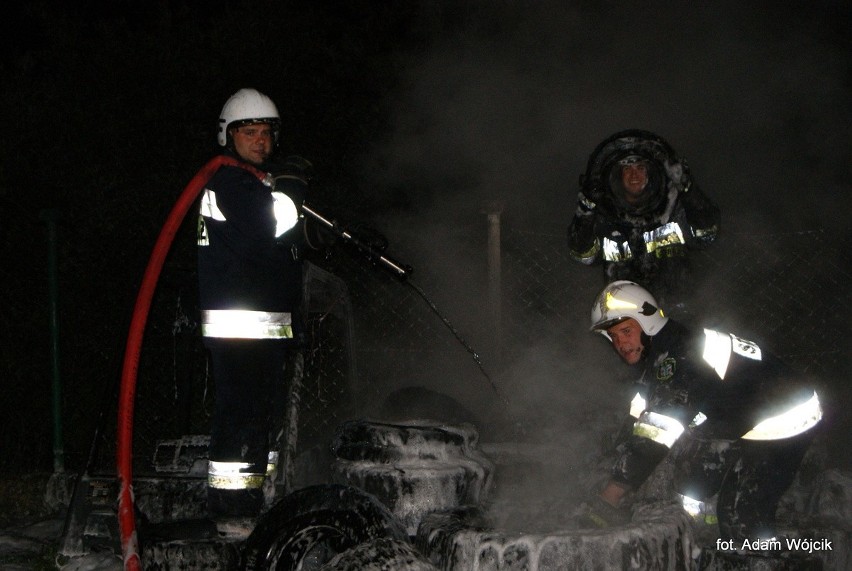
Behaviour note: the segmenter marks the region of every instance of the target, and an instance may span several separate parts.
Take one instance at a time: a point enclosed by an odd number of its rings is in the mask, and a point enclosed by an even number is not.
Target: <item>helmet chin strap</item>
[[[642,352],[641,357],[639,363],[643,362],[647,359],[651,346],[652,341],[652,337],[648,335],[642,330],[640,334],[640,338],[642,345]]]

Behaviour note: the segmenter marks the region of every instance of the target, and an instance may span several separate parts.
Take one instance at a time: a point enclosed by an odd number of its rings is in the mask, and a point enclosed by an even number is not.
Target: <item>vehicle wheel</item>
[[[366,542],[380,538],[389,538],[407,541],[407,536],[392,514],[373,496],[350,486],[332,484],[313,486],[299,490],[285,497],[263,516],[245,543],[244,558],[244,570],[301,570],[318,569],[337,555]]]
[[[409,543],[389,538],[381,538],[360,545],[334,557],[329,563],[322,567],[320,571],[382,571],[404,569],[408,571],[438,571],[436,567],[432,564]]]
[[[603,529],[581,529],[557,528],[550,532],[531,533],[494,529],[489,524],[489,514],[470,508],[428,514],[423,518],[414,543],[421,553],[441,569],[452,571],[505,571],[511,569],[630,569],[638,570],[669,569],[692,569],[693,543],[689,517],[677,502],[659,502],[642,506],[634,510],[632,520],[626,525]]]
[[[332,448],[337,457],[332,467],[333,482],[352,485],[375,496],[395,515],[410,536],[414,536],[422,516],[433,511],[478,504],[487,496],[492,483],[493,463],[477,449],[478,433],[472,425],[448,425],[432,420],[414,420],[394,424],[361,420],[343,422],[338,428]]]

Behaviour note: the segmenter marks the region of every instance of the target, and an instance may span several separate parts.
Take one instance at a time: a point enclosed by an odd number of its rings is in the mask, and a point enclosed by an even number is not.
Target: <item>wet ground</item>
[[[0,530],[0,571],[56,569],[56,553],[63,521],[60,517],[7,528]]]

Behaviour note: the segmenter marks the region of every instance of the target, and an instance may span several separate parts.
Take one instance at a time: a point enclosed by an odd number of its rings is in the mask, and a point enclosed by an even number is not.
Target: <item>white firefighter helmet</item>
[[[652,337],[661,330],[668,320],[652,295],[645,289],[636,283],[628,280],[620,280],[611,283],[602,290],[597,297],[592,308],[590,330],[598,332],[609,338],[606,330],[613,325],[628,318],[632,318],[636,320],[645,334]]]
[[[641,155],[635,154],[631,154],[622,158],[618,161],[618,165],[622,167],[642,163],[648,163],[651,161],[649,159]]]
[[[220,115],[218,129],[218,142],[220,146],[226,146],[228,142],[228,129],[233,126],[267,123],[272,127],[276,143],[280,129],[280,117],[276,106],[272,100],[267,96],[254,89],[244,88],[238,91],[227,100]]]

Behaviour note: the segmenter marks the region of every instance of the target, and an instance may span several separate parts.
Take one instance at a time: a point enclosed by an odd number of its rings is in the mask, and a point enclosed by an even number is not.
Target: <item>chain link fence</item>
[[[458,265],[434,268],[420,264],[409,282],[401,282],[353,248],[341,247],[331,257],[310,264],[306,281],[309,304],[304,383],[299,406],[298,451],[327,447],[337,425],[350,417],[435,417],[476,423],[485,437],[501,438],[500,427],[520,419],[532,426],[563,414],[593,415],[594,403],[613,398],[598,378],[616,371],[616,358],[587,330],[591,302],[604,284],[601,267],[586,267],[568,258],[564,229],[530,231],[503,223],[492,215],[485,224],[471,223],[445,251]],[[668,312],[674,317],[727,330],[758,342],[801,372],[813,376],[826,393],[829,426],[843,431],[840,411],[850,391],[843,385],[848,368],[852,294],[849,255],[839,248],[837,238],[821,230],[784,233],[756,234],[726,231],[714,245],[693,255],[695,289],[683,307]],[[195,318],[194,275],[188,273],[161,284],[140,365],[135,422],[135,457],[140,470],[146,470],[156,441],[209,431],[213,392]],[[114,420],[109,415],[98,437],[98,466],[113,468]],[[394,253],[419,259],[417,233],[394,235]],[[543,385],[561,396],[550,398]]]

